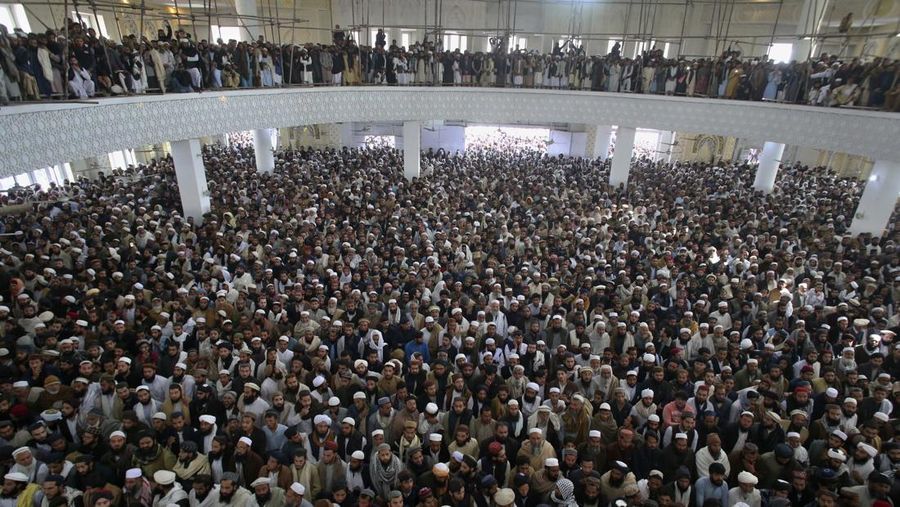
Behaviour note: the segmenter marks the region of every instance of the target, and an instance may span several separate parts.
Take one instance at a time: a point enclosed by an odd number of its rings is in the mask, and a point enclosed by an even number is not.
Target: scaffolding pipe
[[[780,0],[778,9],[775,21],[770,38],[769,44],[770,48],[773,45],[777,30],[778,24],[783,7],[783,0]]]
[[[686,25],[686,21],[687,13],[689,7],[688,0],[685,1],[683,12],[682,24],[681,29],[681,35],[679,41],[678,57],[681,57],[683,53],[684,34]]]

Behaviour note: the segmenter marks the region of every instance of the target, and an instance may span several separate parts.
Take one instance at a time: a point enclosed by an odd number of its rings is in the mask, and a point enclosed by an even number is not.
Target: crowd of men
[[[28,213],[6,213],[0,222],[0,476],[0,506],[233,506],[676,507],[891,506],[900,499],[900,383],[898,236],[854,237],[847,233],[863,183],[799,165],[782,168],[771,196],[752,191],[753,168],[741,164],[635,163],[627,190],[609,187],[607,162],[509,150],[422,154],[429,174],[409,182],[402,177],[402,153],[389,148],[278,151],[274,174],[256,173],[252,148],[212,146],[203,152],[213,208],[200,222],[181,216],[173,162],[167,158],[120,173],[39,189],[16,189],[2,203],[33,202]]]
[[[277,44],[260,39],[251,42],[197,40],[185,30],[173,31],[167,22],[154,40],[130,35],[119,43],[100,37],[77,20],[69,20],[68,38],[59,30],[27,34],[20,31],[0,39],[0,102],[69,97],[76,98],[154,92],[188,92],[205,90],[296,85],[398,85],[520,87],[658,94],[808,104],[820,106],[854,106],[900,111],[900,64],[884,57],[863,61],[858,58],[842,59],[826,53],[810,60],[778,64],[764,57],[749,58],[732,49],[715,58],[666,58],[662,49],[654,47],[635,58],[622,57],[619,42],[606,55],[587,55],[583,46],[570,42],[555,45],[549,55],[517,48],[506,52],[503,42],[493,44],[490,52],[444,48],[442,40],[415,42],[407,48],[388,41],[384,30],[378,31],[374,45],[360,45],[338,26],[334,30],[332,44]]]

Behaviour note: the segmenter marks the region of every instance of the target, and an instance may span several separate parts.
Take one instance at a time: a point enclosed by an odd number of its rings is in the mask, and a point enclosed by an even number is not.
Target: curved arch
[[[768,141],[840,151],[878,159],[899,160],[895,144],[900,137],[900,115],[890,113],[749,102],[610,93],[553,90],[407,87],[333,88],[245,90],[102,99],[96,102],[24,105],[0,110],[0,176],[12,175],[37,168],[149,144],[254,129],[340,122],[423,120],[462,120],[499,123],[619,125],[739,137],[756,142]]]

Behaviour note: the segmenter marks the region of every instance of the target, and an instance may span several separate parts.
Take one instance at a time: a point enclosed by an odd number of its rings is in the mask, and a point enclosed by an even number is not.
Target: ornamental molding
[[[900,161],[896,145],[900,135],[900,114],[881,112],[726,100],[555,90],[406,87],[332,87],[228,91],[110,98],[74,103],[43,103],[8,107],[0,110],[0,176],[10,176],[46,166],[103,155],[117,150],[231,132],[327,123],[350,122],[453,120],[505,124],[532,124],[571,123],[593,125],[617,125],[737,137],[747,141],[759,143],[770,141],[866,156],[873,159]]]

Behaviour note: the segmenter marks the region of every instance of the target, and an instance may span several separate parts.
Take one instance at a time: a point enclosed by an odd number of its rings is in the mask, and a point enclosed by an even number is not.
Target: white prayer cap
[[[429,436],[429,441],[434,442],[441,442],[442,440],[442,435],[438,433],[431,433]]]
[[[652,354],[648,353],[644,353],[646,354],[643,354],[642,359],[644,362],[655,362],[656,357]]]
[[[207,414],[206,414],[199,416],[199,421],[202,422],[209,424],[216,424],[216,420],[215,416]]]
[[[123,356],[118,359],[119,362],[123,362],[129,365],[133,363],[132,362],[131,358]]]
[[[177,364],[176,362],[175,368],[178,368],[183,370],[187,370],[187,368],[186,364],[182,362],[178,362]]]
[[[17,381],[13,383],[13,388],[26,388],[30,387],[28,382],[26,381]]]
[[[152,415],[152,419],[166,421],[167,419],[167,415],[163,412],[157,412]]]
[[[252,446],[253,442],[251,439],[245,436],[244,436],[240,438],[238,442],[246,444],[248,446]]]
[[[801,436],[799,433],[795,432],[788,432],[786,436],[788,439],[793,438],[801,438]]]
[[[600,431],[598,430],[590,430],[589,433],[589,438],[602,438],[602,435]]]
[[[758,483],[758,478],[751,473],[747,471],[743,471],[738,474],[738,482],[741,483],[754,485]]]
[[[683,439],[687,440],[688,439],[688,435],[686,433],[680,432],[676,434],[675,437],[676,440]]]
[[[846,456],[839,450],[834,449],[830,449],[827,451],[827,455],[829,458],[838,460],[842,462],[846,461]]]
[[[268,485],[271,483],[271,479],[268,477],[260,477],[251,482],[250,486],[254,488],[257,486],[262,485]]]
[[[305,494],[305,486],[302,484],[298,482],[294,482],[290,487],[291,490],[296,494],[301,496]]]
[[[356,422],[354,418],[350,417],[346,417],[342,420],[342,424],[348,424],[354,427],[356,426]]]
[[[365,459],[365,454],[360,450],[356,450],[358,451],[354,451],[351,455],[351,458],[354,459],[362,461]]]
[[[142,472],[140,468],[131,468],[127,470],[125,475],[126,479],[137,479],[142,477]]]
[[[153,480],[158,484],[162,485],[166,485],[173,484],[176,479],[176,475],[174,472],[167,470],[157,470],[153,475]]]
[[[13,451],[12,456],[16,457],[25,453],[30,453],[31,451],[30,447],[25,446],[21,446]]]
[[[648,421],[653,422],[660,422],[660,419],[658,415],[656,414],[650,414],[648,418]]]
[[[544,462],[544,466],[549,468],[558,467],[559,467],[559,464],[558,459],[554,458],[546,458]]]
[[[646,389],[642,390],[641,395],[642,398],[648,398],[646,397],[653,398],[654,396],[654,392],[653,390],[648,388],[649,389]]]
[[[426,413],[433,415],[438,413],[438,407],[435,403],[431,402],[430,402],[426,405],[425,409]]]
[[[325,383],[325,378],[322,376],[318,376],[314,378],[313,382],[313,386],[315,387],[319,387],[323,384]]]
[[[543,434],[543,432],[541,428],[538,428],[536,427],[529,430],[529,435],[536,434],[540,436],[544,435]]]
[[[330,417],[327,416],[327,415],[321,414],[314,417],[314,424],[317,425],[322,424],[326,424],[330,426],[332,422]]]
[[[830,398],[835,398],[837,397],[839,393],[838,393],[837,389],[833,388],[834,387],[830,387],[826,389],[825,394]]]
[[[109,437],[110,439],[115,437],[126,438],[126,436],[124,432],[118,430],[112,432]]]
[[[534,382],[530,382],[525,385],[526,390],[530,390],[539,391],[540,389],[538,384]]]
[[[862,449],[870,458],[874,458],[878,451],[872,446],[866,443],[862,442],[857,445],[857,448]]]
[[[25,483],[29,482],[28,476],[21,472],[11,472],[4,475],[4,479],[13,481],[14,482],[18,482]]]

